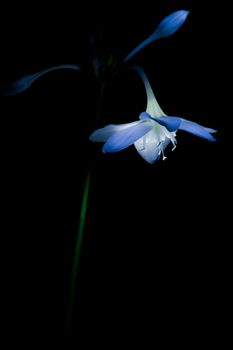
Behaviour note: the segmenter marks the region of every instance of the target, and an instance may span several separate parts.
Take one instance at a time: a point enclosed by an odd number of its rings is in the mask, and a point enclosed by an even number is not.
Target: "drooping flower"
[[[104,153],[109,152],[111,153],[120,151],[134,144],[135,147],[141,156],[149,163],[153,163],[162,156],[165,160],[164,151],[170,142],[173,144],[173,150],[176,146],[176,130],[182,130],[211,141],[215,141],[215,138],[211,134],[217,131],[213,129],[208,128],[196,123],[180,117],[167,116],[160,107],[155,97],[149,82],[143,70],[135,64],[132,68],[136,70],[142,79],[145,86],[147,97],[147,104],[146,111],[141,113],[139,116],[139,120],[131,123],[116,125],[108,125],[93,132],[90,136],[90,140],[94,142],[104,142],[103,151]]]
[[[184,10],[180,10],[171,14],[163,19],[158,26],[154,32],[140,44],[134,49],[124,58],[124,62],[126,62],[133,57],[136,53],[149,44],[154,41],[163,38],[170,36],[173,34],[182,26],[186,19],[189,13],[189,11]]]

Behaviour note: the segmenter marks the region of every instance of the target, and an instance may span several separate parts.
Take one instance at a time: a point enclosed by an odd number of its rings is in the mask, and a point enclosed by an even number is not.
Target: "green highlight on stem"
[[[85,220],[87,208],[89,191],[90,185],[91,174],[91,170],[90,169],[87,173],[85,181],[84,186],[82,201],[80,215],[79,223],[77,233],[77,239],[76,239],[74,255],[72,266],[71,276],[70,289],[70,293],[69,295],[66,322],[66,335],[69,336],[71,329],[73,314],[73,312],[75,297],[77,278],[78,267],[79,265],[82,242],[83,237]]]
[[[88,202],[88,198],[90,185],[91,173],[91,166],[87,173],[85,180],[81,207],[80,216],[75,245],[74,256],[72,264],[72,268],[70,282],[70,286],[68,302],[66,318],[65,330],[65,334],[68,342],[69,342],[71,333],[74,307],[77,281],[77,275],[80,258],[81,249],[86,215]],[[99,101],[97,106],[96,117],[96,123],[98,120],[100,115],[103,97],[107,82],[103,80],[100,85]]]

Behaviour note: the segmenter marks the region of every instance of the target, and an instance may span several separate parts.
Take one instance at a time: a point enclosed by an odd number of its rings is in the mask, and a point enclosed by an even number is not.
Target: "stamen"
[[[163,147],[161,143],[160,145],[160,150],[161,152],[159,153],[163,153],[162,154],[163,159],[162,157],[163,160],[167,159],[167,157],[165,157]]]
[[[171,138],[170,138],[173,145],[172,152],[177,146],[176,145],[177,143],[176,138],[172,135],[171,134]]]

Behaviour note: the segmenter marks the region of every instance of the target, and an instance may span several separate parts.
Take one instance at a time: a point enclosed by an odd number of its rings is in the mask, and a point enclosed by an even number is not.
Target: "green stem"
[[[86,213],[87,209],[88,199],[90,184],[91,174],[91,170],[89,169],[86,176],[84,186],[81,208],[79,222],[77,233],[77,238],[75,244],[75,249],[73,261],[71,274],[70,291],[68,302],[67,316],[66,323],[66,333],[68,337],[69,337],[71,330],[72,321],[73,315],[74,304],[76,288],[77,276],[78,268],[80,259],[80,255],[82,243]]]
[[[84,230],[85,219],[87,210],[88,199],[90,184],[91,174],[91,170],[89,167],[85,180],[82,201],[80,215],[79,223],[77,232],[77,236],[75,244],[75,249],[73,261],[72,266],[71,276],[70,289],[69,295],[67,312],[66,319],[66,334],[68,342],[71,334],[71,329],[73,317],[74,304],[75,298],[77,279],[78,266],[79,266],[81,248]],[[107,83],[102,81],[100,88],[99,100],[97,108],[96,117],[96,121],[98,121],[100,114],[103,97],[106,84]]]

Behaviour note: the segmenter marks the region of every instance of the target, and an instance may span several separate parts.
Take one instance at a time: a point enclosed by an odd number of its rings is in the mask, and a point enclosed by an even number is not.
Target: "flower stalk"
[[[74,253],[71,272],[70,285],[66,318],[66,333],[68,340],[71,333],[75,302],[75,297],[77,288],[77,279],[78,271],[80,260],[81,250],[83,239],[85,225],[89,194],[90,189],[91,175],[91,165],[90,165],[86,174],[84,184],[79,221],[76,237]],[[103,98],[106,85],[106,81],[100,81],[100,90],[98,102],[96,112],[96,121],[98,121],[100,115]]]
[[[88,201],[90,185],[91,175],[91,170],[89,169],[86,175],[83,192],[82,199],[80,214],[79,222],[77,232],[75,246],[74,256],[72,266],[71,276],[70,283],[70,289],[68,303],[66,322],[66,331],[68,337],[70,334],[72,323],[76,289],[77,281],[77,275],[80,259],[81,248],[83,239],[84,228],[86,216]]]

